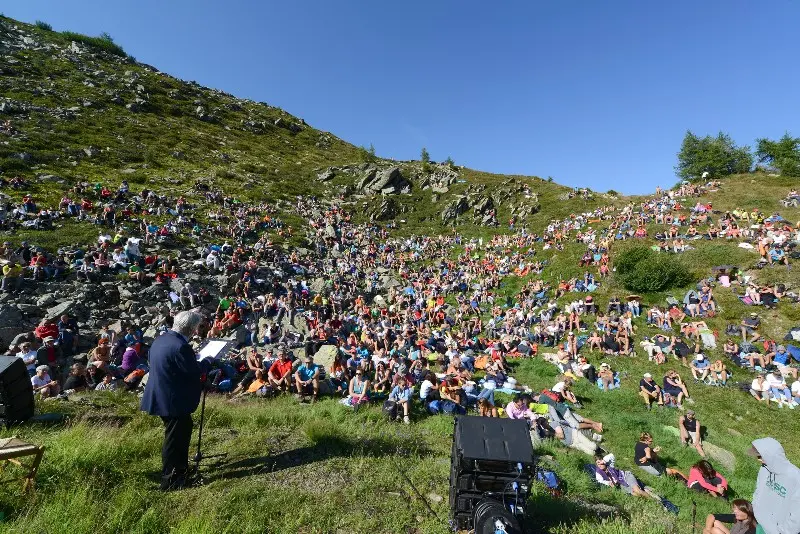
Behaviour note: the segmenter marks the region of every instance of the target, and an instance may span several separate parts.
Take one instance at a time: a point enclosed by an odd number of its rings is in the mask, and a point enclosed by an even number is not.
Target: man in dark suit
[[[188,484],[188,457],[193,422],[191,415],[198,407],[201,393],[201,375],[208,365],[206,361],[198,362],[188,340],[195,332],[201,321],[201,316],[194,312],[186,311],[175,315],[172,329],[157,338],[153,343],[149,352],[150,368],[148,379],[141,403],[141,410],[153,415],[160,416],[165,426],[165,433],[162,451],[162,490],[180,489]]]

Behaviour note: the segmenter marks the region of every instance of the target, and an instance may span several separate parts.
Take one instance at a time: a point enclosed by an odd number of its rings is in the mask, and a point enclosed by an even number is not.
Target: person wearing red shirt
[[[285,347],[279,347],[278,351],[279,357],[270,367],[268,374],[268,380],[270,385],[277,390],[282,391],[289,391],[292,381],[292,362],[289,354]]]
[[[34,336],[40,340],[43,340],[48,337],[56,338],[59,334],[58,326],[54,321],[50,320],[43,320],[40,325],[35,328],[34,332]]]

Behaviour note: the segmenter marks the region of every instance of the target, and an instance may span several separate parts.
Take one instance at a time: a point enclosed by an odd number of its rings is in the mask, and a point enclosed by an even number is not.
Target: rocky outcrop
[[[374,168],[368,169],[365,175],[357,184],[357,190],[366,194],[384,194],[382,195],[405,193],[410,193],[413,185],[403,176],[399,167],[395,166],[390,168],[379,171]]]

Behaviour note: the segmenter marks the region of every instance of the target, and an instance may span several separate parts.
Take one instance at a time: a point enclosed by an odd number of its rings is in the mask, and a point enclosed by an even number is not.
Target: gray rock
[[[325,369],[330,369],[332,366],[339,352],[336,346],[332,345],[322,345],[314,356],[314,363],[318,365],[324,366]]]
[[[75,306],[75,302],[71,300],[67,300],[53,307],[48,309],[45,316],[46,319],[51,320],[59,318],[62,314],[71,314]]]
[[[390,198],[384,198],[371,215],[372,220],[388,220],[394,218],[398,211],[398,206],[394,199]]]
[[[709,456],[717,463],[721,464],[729,472],[734,472],[736,465],[736,458],[731,452],[718,446],[708,442],[704,442],[703,447]]]
[[[40,307],[47,307],[51,305],[56,302],[55,296],[51,294],[46,294],[36,300],[36,305]]]
[[[330,168],[328,168],[317,176],[318,181],[322,182],[326,182],[332,180],[335,176],[335,172]]]
[[[374,180],[369,183],[365,188],[367,192],[387,194],[396,194],[404,190],[410,191],[410,183],[403,177],[399,167],[392,167],[379,172]]]
[[[469,203],[466,197],[462,196],[455,199],[445,207],[445,208],[442,212],[441,218],[443,222],[454,220],[464,213],[469,209]]]

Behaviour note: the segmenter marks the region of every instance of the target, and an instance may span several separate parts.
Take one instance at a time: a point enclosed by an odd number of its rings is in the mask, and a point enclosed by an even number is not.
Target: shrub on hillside
[[[52,26],[44,21],[38,20],[35,22],[35,26],[40,29],[47,31],[52,31]]]
[[[623,275],[623,284],[628,290],[641,293],[648,293],[661,291],[671,287],[685,286],[692,281],[692,275],[683,263],[675,256],[652,253],[643,257],[628,274]]]
[[[620,275],[627,275],[631,273],[639,262],[653,255],[653,252],[649,247],[637,246],[620,253],[615,263],[616,272]]]
[[[60,34],[68,39],[85,45],[98,51],[102,51],[126,58],[127,56],[122,47],[114,43],[113,39],[108,33],[104,33],[97,37],[92,37],[82,34],[74,32],[65,31]]]

